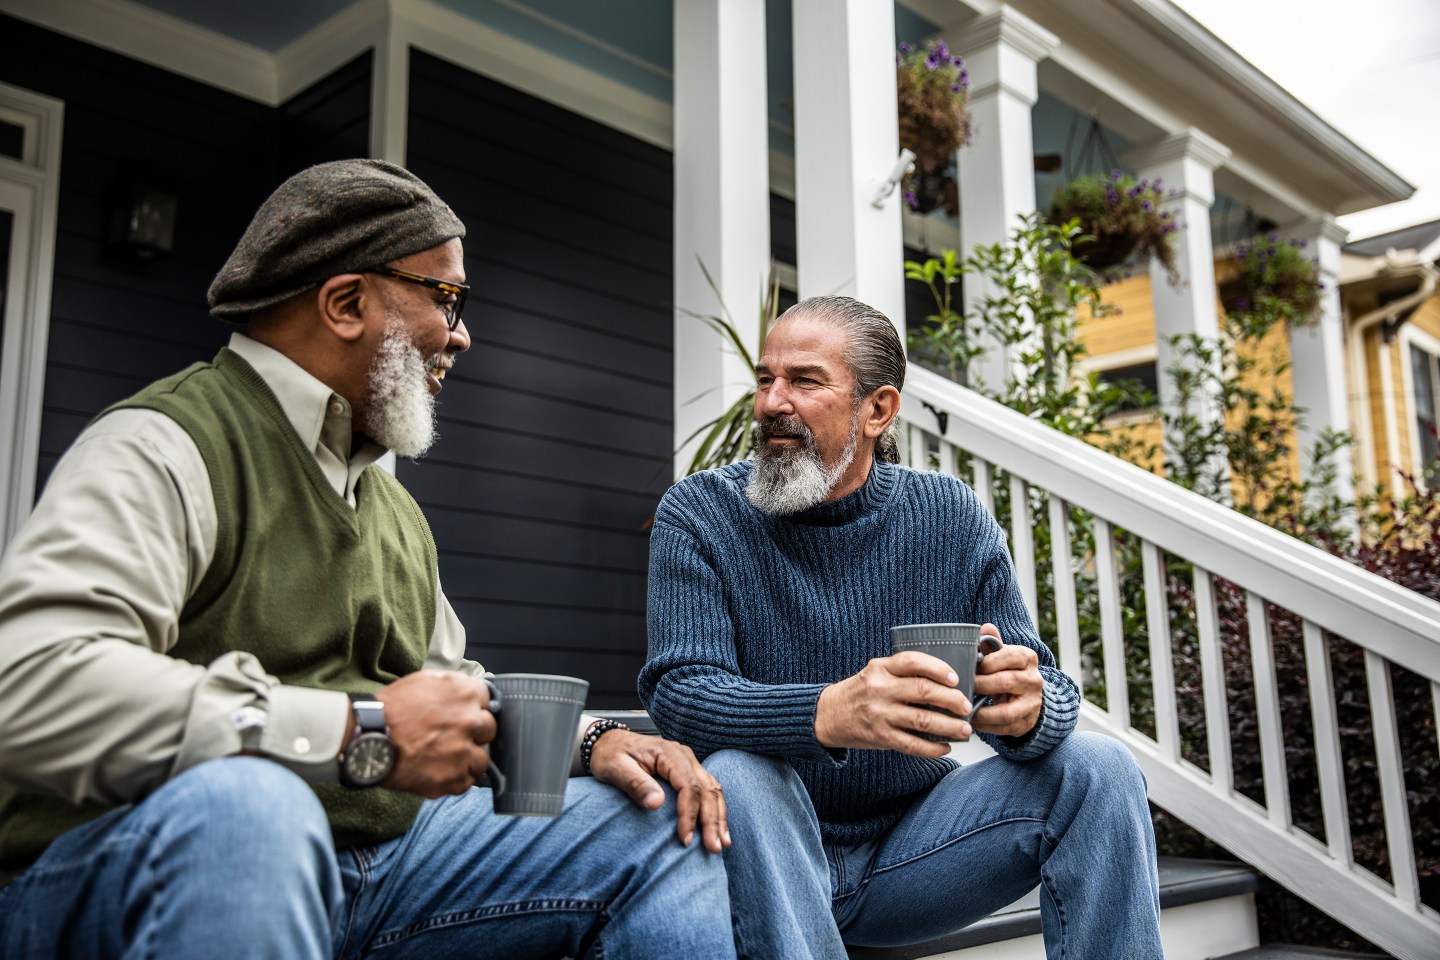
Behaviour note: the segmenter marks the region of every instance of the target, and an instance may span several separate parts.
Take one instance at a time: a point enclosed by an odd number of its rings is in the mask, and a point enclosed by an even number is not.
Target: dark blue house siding
[[[59,457],[94,414],[154,379],[214,355],[233,328],[208,316],[205,291],[261,201],[284,175],[311,161],[367,152],[369,57],[360,58],[277,110],[11,18],[0,16],[0,80],[63,100],[65,107],[55,270],[37,485],[40,489]],[[146,262],[109,244],[111,210],[118,193],[136,176],[164,186],[179,197],[174,253]]]
[[[412,51],[408,156],[411,168],[435,187],[467,225],[466,266],[472,288],[465,319],[473,343],[447,380],[441,399],[441,439],[429,457],[399,466],[398,475],[421,502],[435,530],[446,592],[468,630],[471,654],[495,671],[567,672],[590,680],[592,707],[635,706],[634,681],[645,652],[646,524],[669,481],[672,434],[671,154],[431,56]]]

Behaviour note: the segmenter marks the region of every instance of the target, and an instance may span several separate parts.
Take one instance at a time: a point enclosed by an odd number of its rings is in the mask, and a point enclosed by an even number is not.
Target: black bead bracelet
[[[629,730],[628,725],[618,721],[607,719],[600,719],[591,724],[581,743],[580,752],[581,765],[585,774],[591,774],[591,757],[595,743],[605,733],[612,730]]]

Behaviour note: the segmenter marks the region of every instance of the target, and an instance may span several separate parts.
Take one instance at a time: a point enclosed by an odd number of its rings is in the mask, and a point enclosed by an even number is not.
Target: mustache
[[[803,439],[807,445],[813,443],[813,433],[802,421],[795,417],[783,415],[771,415],[757,418],[755,426],[755,438],[758,444],[776,437],[790,437]]]

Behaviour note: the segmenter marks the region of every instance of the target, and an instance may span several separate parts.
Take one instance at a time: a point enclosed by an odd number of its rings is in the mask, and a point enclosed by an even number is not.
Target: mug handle
[[[1003,642],[989,635],[981,635],[976,648],[976,663],[977,669],[986,654],[997,652],[1003,647]],[[973,704],[968,719],[973,719],[980,709],[995,703],[993,696],[985,696]]]
[[[504,794],[507,784],[507,779],[492,757],[486,773],[486,778],[492,790],[493,795],[496,799]],[[489,677],[480,677],[481,681],[486,685],[490,692],[488,708],[491,713],[498,715],[502,705],[502,699],[499,689]]]

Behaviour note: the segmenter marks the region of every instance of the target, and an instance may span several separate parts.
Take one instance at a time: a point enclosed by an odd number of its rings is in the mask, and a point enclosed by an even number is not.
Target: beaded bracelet
[[[594,722],[588,729],[581,743],[580,752],[581,765],[585,774],[591,774],[591,757],[594,746],[600,737],[605,733],[612,730],[629,730],[628,725],[618,721],[607,719],[601,719]]]

